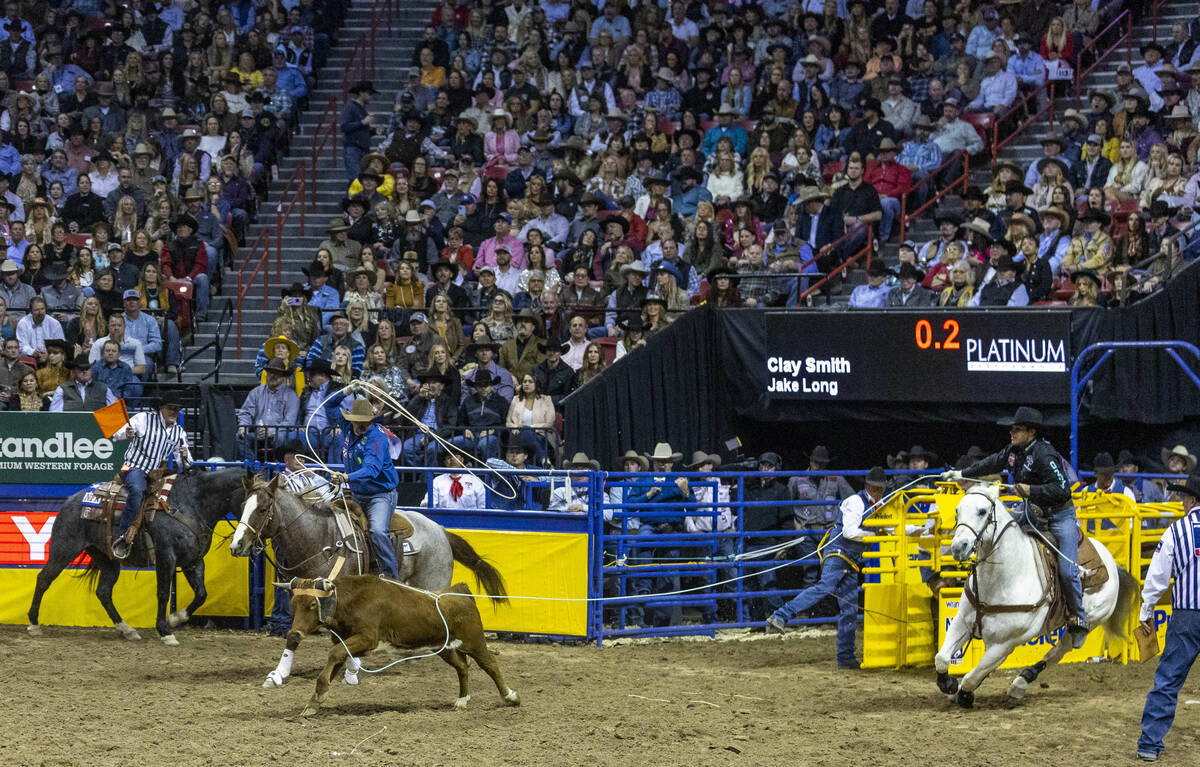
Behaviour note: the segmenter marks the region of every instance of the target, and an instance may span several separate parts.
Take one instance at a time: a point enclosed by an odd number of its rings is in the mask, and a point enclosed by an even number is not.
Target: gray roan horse
[[[164,644],[178,645],[171,629],[185,622],[207,598],[204,580],[204,556],[209,550],[214,524],[228,515],[237,513],[243,501],[242,470],[233,469],[210,472],[193,467],[178,475],[168,500],[177,517],[158,512],[148,527],[154,542],[155,567],[157,578],[157,610],[156,629]],[[86,489],[76,493],[66,500],[55,517],[50,539],[47,563],[40,572],[29,613],[28,635],[35,637],[43,636],[37,620],[44,592],[64,569],[85,550],[91,559],[86,574],[95,580],[97,596],[118,632],[127,640],[139,640],[141,636],[121,618],[113,603],[113,588],[120,574],[122,562],[107,556],[105,523],[81,519],[82,499]],[[196,597],[185,609],[166,615],[175,579],[176,568],[181,568]],[[132,566],[148,565],[146,553],[138,543],[126,564]]]
[[[340,532],[331,510],[325,506],[310,506],[293,493],[279,488],[277,476],[269,482],[257,476],[246,479],[244,505],[229,547],[234,556],[247,556],[256,545],[261,546],[269,537],[283,561],[279,568],[279,579],[332,577],[331,570],[340,566],[337,575],[365,574],[367,549],[365,535],[356,529],[348,538]],[[445,590],[450,586],[454,561],[460,562],[474,573],[483,589],[497,605],[507,603],[505,586],[499,572],[477,554],[467,541],[425,516],[416,512],[398,511],[412,526],[414,532],[409,541],[416,553],[405,556],[399,551],[400,580],[415,587],[431,591]],[[301,637],[289,630],[286,647],[276,668],[267,675],[263,688],[280,687],[291,672],[294,654]],[[356,685],[358,664],[355,658],[346,665],[346,681]]]

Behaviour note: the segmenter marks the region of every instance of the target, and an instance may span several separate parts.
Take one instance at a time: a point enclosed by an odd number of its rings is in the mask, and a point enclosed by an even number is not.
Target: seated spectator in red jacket
[[[910,169],[895,162],[896,144],[889,138],[885,138],[880,141],[876,162],[871,164],[866,171],[864,181],[874,187],[879,195],[883,213],[880,225],[879,236],[882,241],[886,241],[890,238],[893,222],[901,208],[900,197],[911,185],[912,178]]]
[[[207,318],[209,295],[208,257],[205,244],[196,237],[197,223],[191,215],[184,214],[177,217],[172,223],[172,230],[175,237],[164,246],[160,259],[163,277],[167,279],[191,279],[196,297],[196,321],[201,322]]]

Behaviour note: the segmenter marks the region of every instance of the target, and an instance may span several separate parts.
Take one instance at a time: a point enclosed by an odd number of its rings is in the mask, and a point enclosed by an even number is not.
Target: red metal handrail
[[[922,181],[913,184],[901,192],[901,212],[899,217],[900,227],[900,241],[904,241],[908,223],[919,215],[943,197],[953,191],[961,183],[964,195],[968,184],[970,158],[964,150],[956,150],[943,163],[926,175]],[[949,167],[961,155],[962,159],[963,173],[944,188],[911,213],[907,212],[907,197],[923,183],[933,183],[934,178]]]
[[[1152,7],[1152,18],[1153,42],[1157,43],[1157,33],[1159,13],[1159,8],[1166,0],[1154,0]]]
[[[236,333],[238,358],[242,358],[242,323],[246,297],[259,271],[263,271],[263,299],[262,308],[265,310],[269,308],[268,300],[269,280],[266,273],[269,268],[267,264],[271,251],[271,227],[263,227],[252,244],[247,250],[247,254],[237,275],[238,283],[237,302],[237,328]],[[245,271],[253,254],[260,252],[261,248],[261,254],[255,263],[252,271],[246,276]]]
[[[1102,30],[1096,35],[1088,45],[1084,46],[1075,54],[1075,101],[1077,106],[1081,105],[1082,80],[1110,55],[1116,47],[1126,40],[1132,40],[1132,14],[1128,9],[1117,16]],[[1113,42],[1111,46],[1096,58],[1085,70],[1082,65],[1083,54],[1091,48],[1098,48],[1099,43],[1108,32],[1116,26],[1122,23],[1124,21],[1126,28],[1125,32]]]
[[[804,268],[814,264],[820,257],[849,240],[856,233],[864,227],[869,225],[861,223],[857,223],[855,227],[847,231],[841,236],[834,241],[824,246],[814,253],[813,257],[799,265],[798,270],[802,272]],[[827,207],[824,211],[833,216],[832,210]]]
[[[1037,121],[1045,111],[1049,110],[1050,118],[1050,129],[1053,130],[1053,122],[1055,95],[1054,90],[1050,88],[1051,81],[1047,79],[1042,85],[1026,94],[1009,107],[1007,111],[995,117],[992,126],[992,158],[995,163],[1000,149],[1014,140],[1030,125]],[[1023,121],[1002,140],[998,137],[1000,125],[1011,118],[1032,99],[1037,103],[1036,99],[1041,92],[1048,92],[1047,103]]]
[[[867,234],[865,246],[848,258],[843,263],[836,267],[827,275],[798,295],[797,304],[805,300],[836,275],[844,274],[845,270],[860,259],[865,253],[867,257],[865,267],[869,269],[873,245],[873,225],[867,224]],[[842,237],[838,242],[861,229],[861,225]]]
[[[301,161],[292,173],[280,195],[280,199],[276,208],[276,228],[275,232],[276,246],[276,281],[282,283],[281,273],[283,230],[289,221],[295,208],[299,205],[299,234],[304,237],[306,222],[305,215],[304,200],[307,189],[307,168]]]

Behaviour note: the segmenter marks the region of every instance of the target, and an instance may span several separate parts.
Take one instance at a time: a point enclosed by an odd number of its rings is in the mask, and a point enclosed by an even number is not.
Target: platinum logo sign
[[[1041,338],[997,338],[993,339],[967,338],[965,342],[966,348],[966,363],[968,372],[1036,372],[1063,373],[1067,371],[1067,358],[1064,341]]]

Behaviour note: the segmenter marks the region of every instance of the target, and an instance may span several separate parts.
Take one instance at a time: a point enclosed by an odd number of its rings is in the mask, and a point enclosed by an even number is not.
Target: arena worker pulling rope
[[[1044,427],[1043,413],[1031,407],[1021,406],[1012,417],[999,420],[998,424],[1010,428],[1010,444],[999,451],[982,459],[960,471],[944,471],[941,476],[944,480],[972,479],[1006,470],[1012,474],[1015,492],[1027,500],[1014,515],[1020,525],[1036,529],[1046,527],[1057,538],[1056,550],[1059,577],[1068,610],[1068,628],[1074,649],[1081,648],[1089,632],[1088,620],[1083,604],[1083,589],[1077,564],[1078,554],[1078,526],[1071,494],[1071,482],[1067,462],[1039,431]]]

